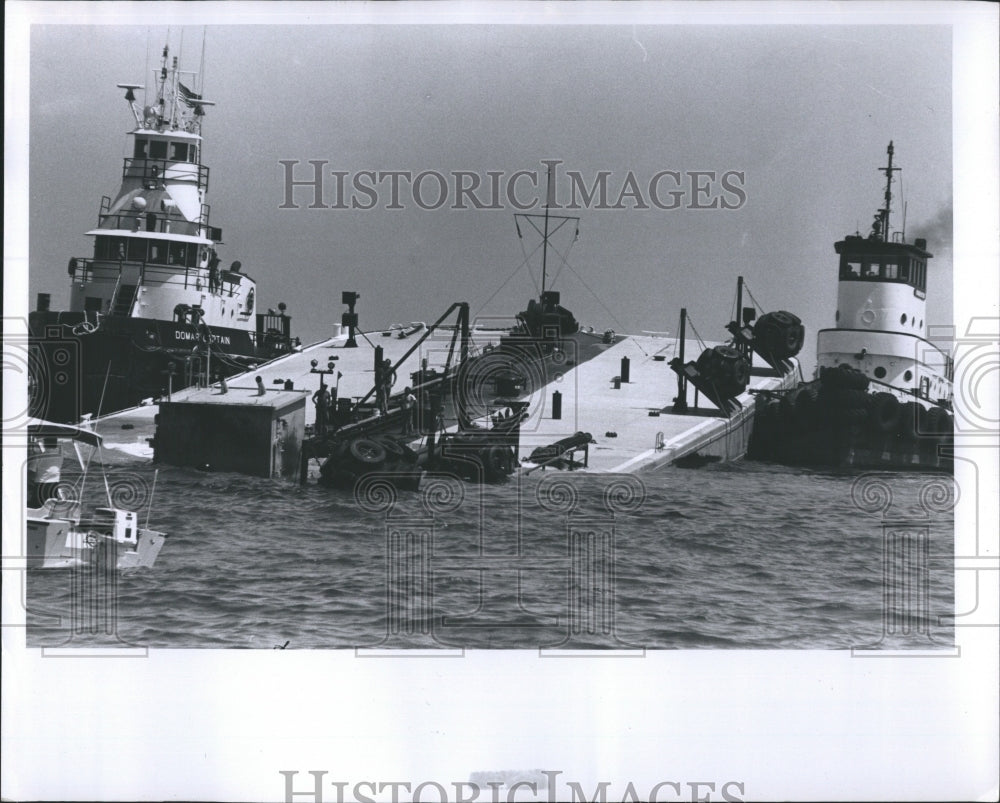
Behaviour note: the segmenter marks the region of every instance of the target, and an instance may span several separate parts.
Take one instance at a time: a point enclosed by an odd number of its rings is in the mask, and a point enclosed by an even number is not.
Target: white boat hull
[[[112,566],[117,569],[150,568],[154,563],[166,537],[164,533],[147,529],[139,529],[132,538],[126,540],[70,518],[46,517],[46,512],[52,512],[53,507],[28,511],[27,522],[26,556],[28,568],[54,569],[59,568]]]

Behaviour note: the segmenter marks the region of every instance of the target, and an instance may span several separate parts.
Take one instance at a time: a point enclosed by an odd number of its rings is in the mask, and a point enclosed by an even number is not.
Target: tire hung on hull
[[[893,433],[899,428],[900,406],[896,397],[890,393],[879,392],[874,394],[868,399],[869,421],[872,430],[877,433]]]
[[[819,389],[812,384],[800,384],[799,386],[785,394],[779,403],[779,409],[784,420],[798,432],[808,432],[818,428],[822,415],[819,403]]]
[[[917,402],[909,401],[899,405],[899,416],[897,424],[897,433],[904,439],[911,440],[915,438],[919,430],[920,412],[923,408]]]
[[[846,364],[841,364],[833,367],[824,366],[820,368],[819,377],[824,390],[852,390],[867,391],[870,379],[861,372]]]

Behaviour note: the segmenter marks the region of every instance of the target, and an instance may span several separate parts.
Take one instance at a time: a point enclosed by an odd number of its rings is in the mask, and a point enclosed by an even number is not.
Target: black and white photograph
[[[4,800],[673,801],[995,799],[998,787],[1000,340],[997,8],[988,4],[886,3],[59,3],[7,4],[4,299],[3,720]]]

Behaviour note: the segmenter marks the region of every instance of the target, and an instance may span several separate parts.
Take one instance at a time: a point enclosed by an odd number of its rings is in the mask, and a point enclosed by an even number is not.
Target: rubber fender
[[[897,431],[900,436],[907,439],[912,439],[918,431],[919,419],[919,410],[923,409],[917,402],[909,401],[899,405],[899,416],[897,426]]]
[[[812,385],[805,385],[800,387],[800,391],[796,399],[795,421],[804,432],[815,429],[820,420],[819,389]]]
[[[948,430],[948,417],[947,413],[943,408],[937,407],[933,407],[928,410],[926,431],[934,435],[945,434]]]
[[[825,388],[863,391],[868,389],[869,379],[861,372],[846,364],[841,364],[834,367],[825,367],[820,369],[820,380]]]
[[[892,394],[885,392],[879,392],[872,395],[868,400],[869,412],[869,419],[872,429],[877,432],[888,433],[896,431],[899,425],[900,407],[897,398]]]
[[[947,412],[944,412],[944,430],[943,434],[949,437],[954,437],[954,416]]]
[[[839,405],[841,409],[858,409],[867,410],[869,402],[869,395],[862,390],[854,389],[847,389],[842,391],[838,399]]]

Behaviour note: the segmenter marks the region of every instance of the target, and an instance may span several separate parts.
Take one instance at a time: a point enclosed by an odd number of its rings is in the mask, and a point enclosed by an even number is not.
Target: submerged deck
[[[683,415],[669,412],[677,392],[677,377],[667,364],[675,355],[675,339],[631,335],[591,360],[566,372],[560,381],[551,383],[543,392],[533,394],[531,410],[540,412],[522,426],[521,455],[529,455],[534,447],[546,445],[580,431],[589,432],[597,442],[589,446],[588,472],[631,473],[652,470],[685,457],[698,457],[707,461],[736,459],[744,455],[752,424],[754,397],[748,392],[738,397],[744,408],[728,417],[717,415],[715,406],[702,396],[696,403],[695,388],[688,386],[689,411]],[[792,378],[752,376],[749,389],[774,389],[792,384]],[[562,419],[552,419],[552,390],[562,393]],[[616,385],[615,378],[622,375],[622,357],[629,358],[629,382]],[[686,360],[699,355],[702,345],[688,340],[685,345]],[[755,361],[755,367],[764,367],[764,363]]]
[[[689,412],[682,415],[668,412],[677,393],[677,378],[667,363],[675,356],[676,342],[673,338],[627,335],[581,362],[567,359],[565,371],[549,369],[550,382],[538,381],[530,394],[518,458],[523,461],[534,449],[581,431],[590,433],[596,442],[589,446],[588,472],[631,473],[652,470],[683,458],[706,461],[735,459],[744,455],[751,428],[754,400],[749,392],[738,397],[744,408],[728,418],[714,414],[714,406],[704,398],[697,400],[693,386],[688,389]],[[173,393],[173,401],[209,395],[212,401],[255,404],[286,394],[286,382],[310,398],[319,386],[320,376],[311,372],[311,360],[317,360],[319,369],[326,369],[329,357],[336,357],[335,370],[340,373],[338,397],[358,399],[366,395],[374,383],[374,350],[377,345],[394,365],[424,332],[419,331],[402,338],[377,332],[357,337],[357,348],[345,348],[346,335],[330,338],[228,380],[229,395],[193,388]],[[133,456],[152,459],[153,450],[146,441],[155,434],[154,416],[158,409],[156,405],[123,411],[103,418],[97,425],[108,447]],[[428,368],[444,367],[451,338],[451,330],[437,331],[398,367],[392,393],[400,393],[426,358]],[[752,376],[751,389],[772,389],[793,384],[798,372],[785,378]],[[473,340],[478,348],[499,343],[501,332],[473,330]],[[622,375],[622,357],[629,359],[629,381],[615,386],[615,378]],[[689,340],[684,346],[688,360],[699,353],[703,345]],[[561,418],[553,419],[553,393],[561,393]],[[310,401],[305,408],[306,425],[315,422],[315,407]],[[336,373],[323,378],[330,387],[338,385]],[[265,400],[258,396],[257,376],[265,387]],[[447,428],[454,429],[456,420],[445,420]]]

